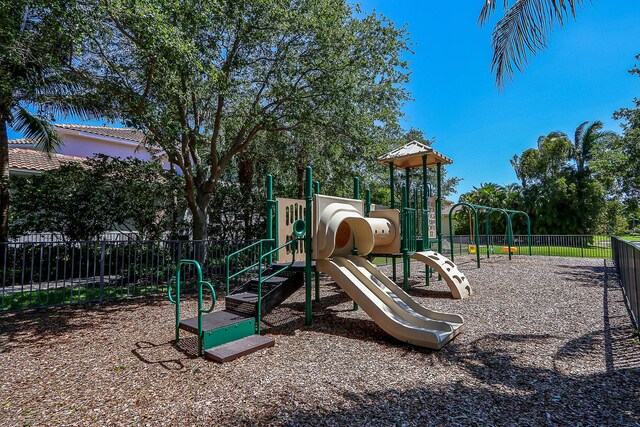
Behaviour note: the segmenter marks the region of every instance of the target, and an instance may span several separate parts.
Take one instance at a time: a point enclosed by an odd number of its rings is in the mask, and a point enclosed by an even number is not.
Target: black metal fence
[[[574,257],[612,259],[610,236],[598,235],[531,235],[531,255]],[[474,236],[464,235],[454,236],[453,243],[454,256],[471,253],[476,250]],[[508,255],[509,251],[506,235],[489,235],[488,248],[490,255]],[[514,235],[511,250],[513,255],[529,255],[528,235]],[[487,250],[487,240],[486,235],[479,235],[479,251],[484,255]],[[451,242],[448,236],[443,239],[443,254],[448,256],[451,252]]]
[[[611,237],[611,244],[613,252],[613,258],[622,286],[627,304],[631,313],[632,320],[636,328],[640,330],[640,242],[631,242],[620,239],[616,237]]]
[[[164,292],[178,260],[186,258],[200,260],[206,279],[222,288],[221,280],[225,273],[225,256],[230,253],[251,243],[253,241],[237,241],[209,240],[205,241],[93,241],[71,242],[12,242],[0,246],[0,313],[35,308],[91,302],[101,302],[106,300]],[[243,254],[245,259],[235,259],[234,264],[250,264],[258,255],[250,251]],[[194,285],[191,271],[186,273],[183,289],[187,290]],[[238,269],[240,265],[232,265],[231,269]]]

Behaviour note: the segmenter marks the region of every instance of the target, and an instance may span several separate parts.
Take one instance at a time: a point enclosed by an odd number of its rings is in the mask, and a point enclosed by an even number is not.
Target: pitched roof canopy
[[[83,162],[85,158],[54,153],[48,154],[44,152],[36,150],[24,148],[9,148],[9,169],[39,172],[46,171],[58,168],[65,164],[76,162]]]
[[[384,155],[378,158],[379,163],[387,164],[392,163],[394,167],[403,169],[410,168],[422,168],[422,157],[427,154],[427,166],[433,166],[438,163],[447,164],[452,164],[453,160],[424,144],[414,140],[401,147],[399,147]]]
[[[61,129],[66,129],[81,132],[121,139],[141,143],[143,142],[145,135],[142,131],[130,128],[119,128],[113,127],[95,126],[71,124],[56,124],[55,127]]]

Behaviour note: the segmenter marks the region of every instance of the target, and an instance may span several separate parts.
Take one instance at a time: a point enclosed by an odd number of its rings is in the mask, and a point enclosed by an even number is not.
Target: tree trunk
[[[193,240],[207,240],[208,236],[208,225],[207,220],[206,207],[203,208],[199,203],[195,212],[192,211],[193,220],[192,221],[192,236]]]
[[[9,169],[8,146],[8,140],[7,123],[4,115],[0,117],[0,245],[8,241],[8,227],[9,205]]]

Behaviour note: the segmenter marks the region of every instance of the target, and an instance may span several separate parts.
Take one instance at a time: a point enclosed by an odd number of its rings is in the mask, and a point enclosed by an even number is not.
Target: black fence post
[[[104,262],[105,264],[106,241],[102,241],[101,245],[100,266],[100,288],[99,305],[103,304],[104,296],[104,275],[105,267]]]

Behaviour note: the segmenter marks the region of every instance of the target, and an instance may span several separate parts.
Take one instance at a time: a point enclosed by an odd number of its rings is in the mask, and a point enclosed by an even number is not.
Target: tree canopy
[[[162,148],[184,175],[186,200],[193,217],[194,239],[206,238],[208,207],[226,169],[241,154],[266,135],[290,135],[312,141],[318,132],[339,136],[335,141],[341,144],[368,144],[377,129],[396,124],[402,102],[409,98],[403,86],[408,80],[407,63],[400,57],[408,49],[406,32],[381,16],[358,13],[343,0],[301,0],[296,2],[256,0],[240,2],[216,1],[195,4],[181,1],[119,0],[92,6],[87,12],[92,25],[82,46],[84,57],[76,66],[78,73],[112,101],[111,115],[148,132],[148,143]],[[291,145],[286,156],[301,158],[298,147]]]

